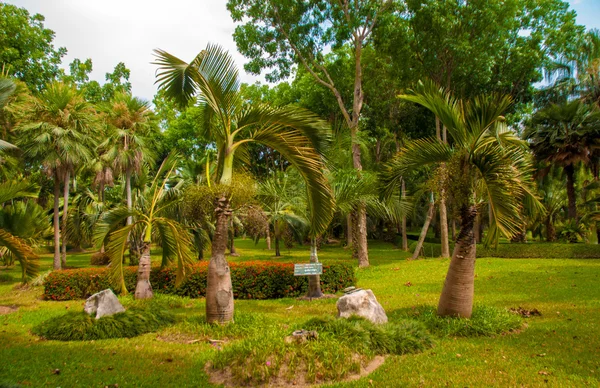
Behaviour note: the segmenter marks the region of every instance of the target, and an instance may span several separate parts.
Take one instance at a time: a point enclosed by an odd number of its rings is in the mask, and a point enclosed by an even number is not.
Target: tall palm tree
[[[48,174],[54,178],[54,241],[55,245],[54,262],[54,269],[60,269],[66,261],[66,230],[69,196],[69,189],[71,174],[79,167],[92,160],[92,149],[95,145],[94,138],[90,133],[95,129],[96,119],[96,112],[73,86],[60,82],[53,82],[37,97],[32,96],[16,108],[21,120],[17,128],[20,133],[19,142],[25,153],[39,160]],[[63,203],[62,243],[63,261],[60,252],[59,209],[60,186],[63,182]]]
[[[524,137],[531,141],[531,148],[538,159],[562,166],[567,178],[568,214],[569,219],[577,219],[575,183],[575,168],[580,162],[589,163],[592,146],[600,136],[600,110],[592,105],[586,104],[579,99],[561,104],[552,104],[536,113],[533,118],[531,126],[524,132]]]
[[[323,172],[324,166],[320,152],[327,134],[327,125],[315,115],[303,109],[287,107],[275,108],[262,104],[248,105],[240,96],[238,71],[230,55],[219,46],[209,44],[206,49],[200,52],[189,64],[162,50],[155,50],[158,66],[157,81],[167,97],[175,99],[181,106],[187,106],[192,100],[197,99],[201,112],[204,135],[215,142],[218,151],[216,180],[220,187],[215,187],[215,208],[216,224],[209,267],[206,301],[207,322],[228,322],[233,320],[233,293],[229,268],[225,256],[227,233],[231,211],[226,187],[232,183],[235,155],[241,155],[248,143],[255,142],[265,145],[280,152],[299,172],[306,181],[311,211],[311,229],[317,232],[325,230],[331,220],[332,196]]]
[[[502,115],[510,105],[510,98],[505,96],[479,97],[469,101],[458,101],[443,89],[430,82],[424,83],[420,82],[415,89],[402,98],[422,105],[431,110],[446,127],[451,138],[448,144],[442,143],[435,138],[418,139],[406,144],[390,164],[385,178],[389,187],[397,187],[400,179],[408,171],[425,165],[445,162],[453,179],[448,183],[448,189],[460,211],[461,225],[438,307],[438,314],[442,316],[453,316],[470,317],[472,312],[476,247],[474,231],[474,222],[479,210],[475,198],[476,189],[483,188],[488,198],[492,218],[487,238],[487,243],[497,243],[500,234],[510,237],[518,231],[520,224],[519,220],[523,201],[531,201],[541,210],[541,206],[532,193],[531,164],[527,154],[527,145],[504,125]]]
[[[170,217],[170,210],[181,202],[179,185],[170,186],[170,180],[174,175],[178,154],[170,154],[162,163],[150,186],[143,194],[141,200],[135,202],[136,206],[131,209],[127,206],[123,206],[107,211],[103,219],[96,228],[94,239],[98,245],[106,244],[106,253],[110,259],[111,276],[114,284],[122,293],[127,293],[123,275],[123,256],[126,249],[130,233],[137,228],[143,237],[142,249],[138,267],[137,282],[134,297],[138,299],[148,299],[153,297],[152,287],[150,283],[151,259],[151,243],[156,242],[162,246],[162,267],[177,261],[176,285],[180,284],[189,272],[189,266],[195,261],[191,250],[192,244],[191,237],[186,227]],[[135,217],[131,224],[122,224],[131,216]]]

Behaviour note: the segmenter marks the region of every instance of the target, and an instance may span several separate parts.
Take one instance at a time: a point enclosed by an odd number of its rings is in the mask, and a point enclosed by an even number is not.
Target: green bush
[[[531,243],[500,243],[497,248],[491,247],[487,248],[482,244],[477,244],[477,249],[476,253],[478,258],[488,257],[507,258],[600,258],[600,245],[594,244],[582,244],[584,243],[570,244],[535,242]],[[441,257],[441,244],[424,243],[423,252],[426,257]],[[409,247],[410,251],[414,251],[416,247],[416,242],[412,242]],[[451,253],[453,248],[453,242],[450,245]]]
[[[510,332],[522,328],[522,319],[517,315],[511,313],[505,310],[487,306],[475,306],[471,318],[439,317],[436,312],[435,308],[431,306],[420,306],[406,314],[407,318],[415,319],[423,323],[429,331],[440,336],[451,337],[465,337],[492,336]]]
[[[149,332],[155,331],[160,328],[176,322],[174,315],[166,311],[155,308],[131,308],[124,312],[96,319],[84,312],[71,312],[50,319],[33,328],[32,333],[49,340],[69,341],[96,340],[115,338],[131,338]]]
[[[293,275],[294,265],[286,263],[245,262],[243,263],[230,263],[234,297],[238,299],[272,299],[286,297],[297,297],[306,293],[308,286],[308,280],[306,276],[298,277]],[[69,300],[86,298],[95,293],[110,287],[107,268],[87,268],[52,272],[44,281],[44,298],[52,300]],[[195,298],[204,296],[206,292],[207,262],[202,262],[193,266],[190,275],[179,287],[175,287],[175,268],[163,268],[153,267],[151,271],[150,280],[154,290],[158,293],[171,294]],[[323,265],[323,273],[321,277],[322,290],[326,293],[334,293],[357,283],[352,265],[342,263]],[[134,291],[136,282],[136,267],[125,267],[124,272],[125,283],[128,291]]]

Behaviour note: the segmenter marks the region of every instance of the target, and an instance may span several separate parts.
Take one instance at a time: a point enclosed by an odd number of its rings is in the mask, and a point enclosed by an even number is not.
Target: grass
[[[524,319],[528,329],[515,334],[467,338],[436,332],[436,346],[421,353],[389,356],[383,366],[367,377],[353,382],[335,383],[332,387],[365,387],[371,379],[374,386],[432,386],[596,386],[600,385],[600,306],[600,260],[567,258],[561,259],[513,259],[483,258],[476,261],[475,304],[501,310],[519,307],[541,310],[543,316]],[[163,295],[171,311],[181,319],[176,325],[129,339],[111,339],[81,342],[44,341],[31,334],[31,329],[44,321],[83,308],[83,301],[51,302],[38,299],[42,291],[40,287],[18,288],[19,266],[0,270],[0,305],[19,307],[16,312],[0,316],[0,382],[33,386],[158,386],[210,387],[203,366],[249,338],[264,334],[265,338],[278,338],[304,325],[309,319],[336,315],[335,300],[301,301],[293,299],[236,301],[236,324],[221,328],[204,324],[204,300]],[[371,243],[369,248],[371,267],[357,271],[358,286],[372,289],[387,313],[391,323],[399,324],[414,310],[436,307],[449,260],[433,259],[407,261],[407,254],[382,243]],[[262,243],[255,247],[250,240],[237,240],[236,246],[241,256],[232,260],[277,260],[283,262],[309,262],[309,248],[301,247],[282,251],[283,258],[275,259]],[[326,247],[318,254],[321,262],[350,261],[350,253],[342,248]],[[80,267],[89,266],[89,253],[68,256],[69,266]],[[209,343],[208,338],[227,341],[220,351]],[[324,347],[318,357],[331,360],[337,356]],[[51,268],[51,256],[43,255],[42,270]],[[127,308],[136,304],[129,296],[121,300]]]

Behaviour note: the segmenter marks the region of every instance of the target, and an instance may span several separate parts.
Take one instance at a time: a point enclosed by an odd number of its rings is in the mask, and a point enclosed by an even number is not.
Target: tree
[[[54,80],[60,73],[59,66],[62,58],[68,51],[63,47],[56,49],[52,44],[55,32],[44,27],[44,16],[38,14],[30,15],[26,9],[17,7],[9,4],[0,3],[0,66],[6,66],[9,75],[14,76],[27,84],[31,90],[40,90],[44,88],[45,84]]]
[[[237,27],[234,36],[239,51],[251,60],[245,66],[246,70],[258,75],[263,69],[274,69],[266,76],[270,82],[288,77],[294,64],[302,65],[318,83],[328,89],[334,96],[352,136],[352,146],[353,164],[359,175],[363,168],[359,140],[359,123],[364,102],[362,57],[364,48],[369,45],[373,31],[380,19],[391,7],[391,1],[381,0],[369,0],[364,2],[348,0],[336,1],[325,0],[309,2],[294,0],[247,1],[239,0],[229,0],[227,6],[235,22],[246,22]],[[340,87],[340,77],[335,77],[328,67],[324,52],[327,47],[331,47],[343,54],[345,50],[351,51],[353,65],[351,81],[353,85],[349,96],[345,96]],[[357,211],[357,221],[358,245],[357,249],[359,266],[364,267],[369,265],[367,245],[367,219],[366,210],[362,205]]]
[[[144,200],[136,202],[136,207],[121,206],[107,212],[105,216],[95,232],[95,240],[98,245],[105,244],[107,248],[106,253],[110,258],[110,268],[113,284],[119,288],[122,293],[127,293],[123,275],[123,256],[126,249],[130,233],[136,228],[140,230],[143,240],[138,268],[137,282],[134,297],[138,299],[148,299],[153,297],[152,287],[150,283],[151,259],[151,243],[155,242],[160,244],[162,248],[162,266],[164,267],[176,261],[177,266],[176,279],[176,286],[180,285],[189,272],[189,267],[194,263],[194,257],[191,250],[192,244],[191,237],[186,227],[182,225],[168,216],[168,211],[181,201],[181,196],[176,194],[180,187],[169,185],[169,181],[173,176],[178,158],[178,154],[170,154],[162,163],[151,184],[143,194]],[[136,220],[121,227],[123,222],[133,216]]]
[[[206,304],[207,322],[228,322],[233,320],[233,295],[230,273],[225,256],[227,241],[227,231],[231,214],[228,190],[232,183],[235,155],[241,153],[247,143],[255,142],[264,144],[280,152],[299,172],[306,182],[309,195],[309,205],[312,210],[311,227],[317,232],[326,229],[331,218],[332,197],[323,173],[324,167],[320,153],[327,133],[325,124],[313,114],[303,109],[286,107],[274,108],[260,104],[247,105],[240,99],[238,73],[230,55],[218,46],[209,45],[188,64],[163,50],[156,50],[158,70],[157,82],[168,98],[173,98],[182,106],[186,106],[196,97],[202,110],[203,135],[214,140],[218,153],[214,205],[216,224],[212,245],[212,253],[209,265]]]
[[[479,210],[475,198],[476,187],[484,187],[491,211],[490,229],[487,236],[487,243],[497,243],[500,234],[510,237],[517,233],[520,225],[519,220],[523,201],[529,201],[541,209],[541,205],[532,194],[531,179],[531,163],[527,155],[526,143],[521,140],[504,125],[502,115],[510,105],[511,99],[505,96],[482,96],[466,101],[457,100],[446,91],[431,82],[418,84],[414,91],[401,97],[406,100],[421,104],[431,110],[441,121],[454,141],[450,144],[440,143],[437,138],[418,139],[406,144],[395,159],[390,163],[389,170],[384,177],[390,187],[397,187],[397,182],[408,171],[422,166],[445,162],[453,179],[449,180],[448,189],[460,210],[461,226],[438,307],[438,314],[442,316],[452,316],[471,317],[473,303],[475,254],[474,222]]]
[[[62,225],[63,247],[63,258],[66,263],[66,242],[65,238],[69,197],[69,187],[71,176],[75,169],[92,160],[92,148],[95,144],[93,133],[96,123],[96,112],[73,86],[58,82],[54,82],[47,85],[43,92],[37,97],[31,96],[23,104],[12,108],[19,114],[21,121],[18,127],[19,132],[19,142],[25,153],[39,162],[45,170],[54,180],[54,241],[55,245],[54,264],[54,269],[62,269],[60,250],[59,211],[60,185],[63,182],[63,221]]]
[[[531,141],[531,147],[537,159],[562,166],[567,178],[568,214],[569,219],[577,219],[575,183],[575,169],[578,163],[589,162],[591,147],[600,136],[600,110],[592,105],[586,104],[579,99],[561,104],[553,104],[537,112],[534,116],[530,127],[525,130],[524,137]]]

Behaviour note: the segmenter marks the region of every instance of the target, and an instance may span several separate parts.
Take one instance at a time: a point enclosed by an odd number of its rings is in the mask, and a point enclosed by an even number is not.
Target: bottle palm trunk
[[[320,275],[308,275],[308,285],[307,298],[319,298],[323,296],[320,285]],[[312,236],[311,240],[311,244],[310,263],[318,263],[317,242],[316,238]]]
[[[150,281],[151,264],[150,247],[150,242],[144,241],[141,248],[141,254],[138,266],[137,278],[137,282],[134,296],[136,300],[137,299],[151,299],[153,295],[152,287]]]
[[[470,318],[472,313],[474,289],[474,274],[476,255],[476,247],[474,231],[475,219],[477,215],[477,210],[475,206],[470,206],[461,208],[461,225],[442,292],[438,306],[438,315],[443,316],[453,316]]]
[[[233,321],[233,313],[234,309],[233,294],[230,270],[225,257],[225,253],[227,246],[229,219],[231,216],[231,210],[229,204],[229,199],[222,197],[215,200],[216,229],[213,237],[211,258],[209,263],[206,296],[206,314],[208,323],[227,323]]]

